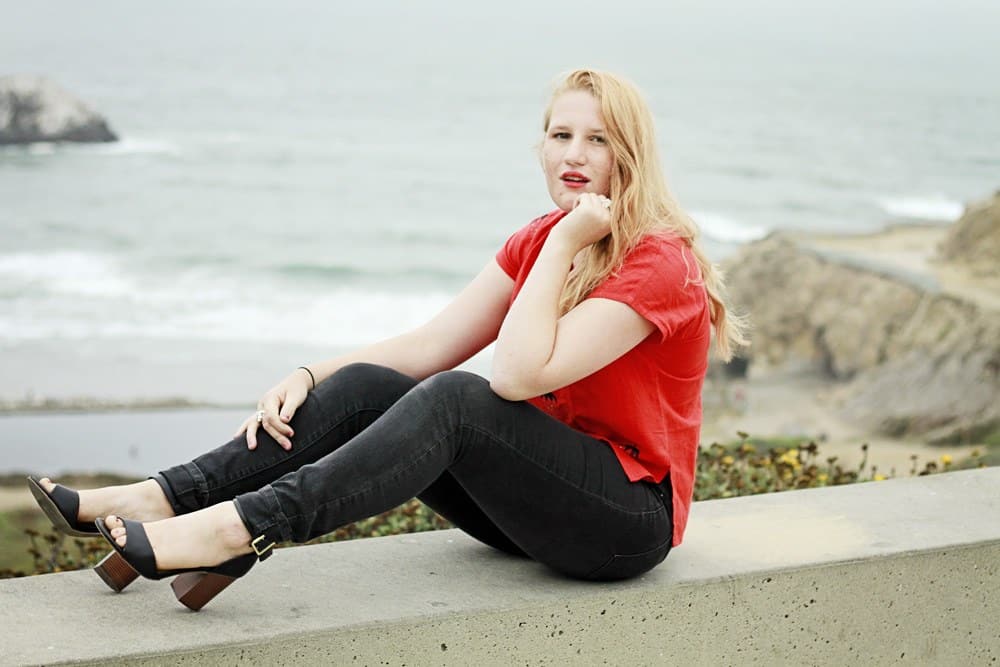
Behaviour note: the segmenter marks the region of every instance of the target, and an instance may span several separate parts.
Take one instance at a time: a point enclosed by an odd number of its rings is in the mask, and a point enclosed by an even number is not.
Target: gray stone
[[[0,145],[23,144],[38,142],[111,142],[119,140],[104,119],[71,94],[47,78],[30,75],[0,76]]]

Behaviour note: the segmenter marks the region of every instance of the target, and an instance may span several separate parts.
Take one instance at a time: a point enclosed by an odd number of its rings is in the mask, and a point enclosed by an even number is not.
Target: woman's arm
[[[424,325],[398,336],[390,338],[345,355],[309,366],[318,383],[345,365],[356,362],[367,362],[383,365],[420,380],[441,371],[452,369],[470,358],[495,339],[507,308],[514,282],[499,266],[495,260],[491,260],[482,270],[447,306]]]
[[[625,304],[607,299],[586,299],[562,317],[558,317],[558,302],[574,257],[579,250],[606,235],[610,225],[609,215],[598,198],[585,195],[578,206],[552,229],[528,277],[506,316],[500,329],[494,354],[491,386],[498,395],[509,400],[522,400],[552,391],[589,375],[616,359],[647,337],[655,329],[654,325]]]
[[[342,367],[354,362],[367,362],[386,366],[417,379],[423,379],[438,372],[453,368],[474,355],[495,339],[509,302],[514,283],[493,259],[451,303],[424,325],[410,331],[327,361],[310,364],[308,368],[318,384]],[[258,403],[258,409],[264,412],[262,423],[251,416],[239,427],[234,438],[245,432],[249,449],[256,449],[256,430],[262,426],[286,451],[292,448],[291,437],[295,434],[289,422],[312,386],[312,379],[305,371],[297,369],[265,394]]]

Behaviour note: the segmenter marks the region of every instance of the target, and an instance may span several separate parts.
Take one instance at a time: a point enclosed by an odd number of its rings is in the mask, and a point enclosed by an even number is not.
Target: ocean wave
[[[180,155],[182,151],[177,144],[160,139],[125,137],[116,142],[101,144],[86,145],[93,152],[105,155],[117,156],[151,154],[172,155]]]
[[[0,276],[12,289],[23,290],[41,288],[48,292],[77,295],[110,296],[128,294],[134,289],[132,283],[123,276],[115,261],[109,256],[72,250],[58,250],[44,253],[30,252],[19,252],[0,256]]]
[[[468,272],[428,267],[401,267],[397,268],[381,267],[362,268],[355,266],[329,264],[325,265],[297,263],[279,265],[274,270],[279,274],[287,277],[324,280],[348,278],[372,278],[391,282],[421,280],[426,280],[437,283],[453,283],[467,281],[469,277]]]
[[[879,199],[878,203],[882,210],[893,218],[899,219],[935,222],[953,222],[959,218],[965,210],[962,202],[950,199],[942,195],[935,195],[928,197],[884,197]]]
[[[127,302],[82,303],[69,298],[35,298],[29,303],[9,303],[4,315],[0,317],[0,338],[9,343],[61,339],[65,340],[110,341],[121,338],[225,342],[297,343],[314,345],[354,347],[377,341],[419,326],[446,305],[453,296],[443,292],[413,293],[355,289],[342,289],[320,294],[250,288],[241,294],[217,290],[207,293],[188,293],[182,302],[183,288],[169,294],[149,292]]]
[[[769,230],[765,228],[748,224],[727,216],[715,213],[700,211],[692,211],[691,216],[698,225],[703,234],[713,240],[723,243],[745,243],[760,239],[767,235]]]
[[[144,154],[177,156],[181,154],[181,147],[175,143],[160,139],[127,137],[114,142],[85,143],[71,142],[38,142],[0,147],[0,151],[12,153],[26,153],[32,156],[49,156],[61,154],[83,154],[113,156],[142,155]]]

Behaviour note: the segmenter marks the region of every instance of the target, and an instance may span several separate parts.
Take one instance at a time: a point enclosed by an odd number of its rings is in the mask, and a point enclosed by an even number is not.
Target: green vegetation
[[[699,450],[694,499],[701,500],[882,480],[895,476],[895,471],[881,472],[867,462],[868,445],[862,445],[863,459],[857,467],[844,468],[835,457],[822,458],[816,442],[800,438],[758,439],[740,432],[738,440],[725,444],[714,443]],[[0,578],[40,574],[91,567],[107,554],[108,548],[102,539],[72,538],[55,532],[43,514],[35,508],[0,512]],[[309,543],[318,543],[450,528],[450,524],[416,499],[392,510],[343,527]],[[924,475],[951,470],[1000,464],[1000,448],[990,447],[986,453],[975,452],[966,461],[954,462],[948,454],[920,466],[913,456],[909,476]],[[60,482],[69,486],[90,487],[131,482],[136,480],[107,475],[83,478],[61,477]],[[0,487],[23,484],[23,474],[0,478]]]

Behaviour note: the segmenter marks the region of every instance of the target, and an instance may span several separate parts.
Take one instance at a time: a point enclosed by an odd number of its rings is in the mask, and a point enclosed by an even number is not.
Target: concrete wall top
[[[0,664],[51,664],[64,661],[112,661],[229,646],[240,647],[376,626],[558,606],[568,608],[597,599],[703,585],[744,576],[985,544],[1000,545],[1000,467],[929,476],[694,503],[686,539],[659,567],[639,579],[611,584],[592,584],[564,579],[533,562],[502,555],[453,530],[279,550],[196,614],[176,603],[166,582],[139,580],[122,594],[110,593],[92,572],[82,571],[0,581]]]

